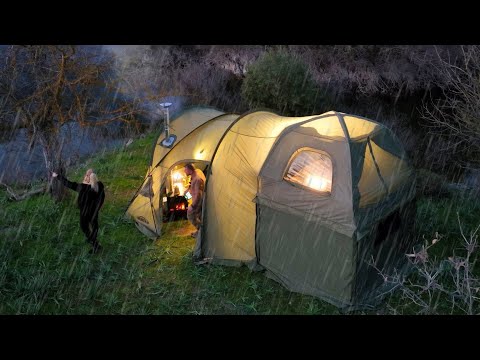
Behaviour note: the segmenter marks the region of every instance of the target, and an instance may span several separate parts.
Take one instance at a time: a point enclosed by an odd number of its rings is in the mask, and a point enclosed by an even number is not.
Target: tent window
[[[299,185],[308,189],[330,195],[332,187],[333,167],[331,158],[327,154],[314,151],[309,151],[305,150],[300,152],[290,161],[288,169],[284,177],[285,180],[295,185]]]

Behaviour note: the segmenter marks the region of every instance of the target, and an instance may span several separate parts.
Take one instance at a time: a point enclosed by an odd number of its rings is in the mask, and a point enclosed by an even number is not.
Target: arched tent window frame
[[[303,147],[296,150],[290,157],[281,179],[290,185],[301,189],[306,190],[322,198],[330,198],[334,191],[336,178],[335,173],[336,165],[334,160],[332,156],[326,151],[309,147]],[[303,152],[312,152],[320,154],[326,156],[330,160],[332,167],[331,186],[330,191],[320,191],[308,186],[303,185],[299,183],[290,181],[286,177],[291,166],[294,160]]]

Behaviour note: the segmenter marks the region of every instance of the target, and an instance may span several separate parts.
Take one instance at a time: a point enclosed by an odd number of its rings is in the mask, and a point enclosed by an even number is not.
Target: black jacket
[[[102,182],[98,181],[98,193],[88,184],[72,182],[60,175],[58,175],[58,179],[63,183],[63,185],[79,193],[77,201],[81,216],[93,217],[98,215],[98,213],[104,202],[105,196],[104,186]]]

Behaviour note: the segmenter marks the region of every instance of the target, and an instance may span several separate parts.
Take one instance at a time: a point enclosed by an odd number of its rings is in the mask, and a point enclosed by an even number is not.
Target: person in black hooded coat
[[[91,168],[86,173],[84,177],[83,183],[70,182],[68,179],[54,172],[52,173],[52,177],[62,182],[63,185],[79,193],[77,201],[78,208],[80,209],[80,226],[86,237],[86,239],[92,246],[91,253],[96,253],[102,248],[97,239],[99,225],[98,224],[98,216],[105,199],[105,195],[104,184],[98,180],[96,175]]]

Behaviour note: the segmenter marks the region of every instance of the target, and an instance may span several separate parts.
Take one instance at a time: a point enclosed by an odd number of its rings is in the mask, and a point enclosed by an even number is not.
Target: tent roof
[[[170,134],[174,134],[177,138],[174,147],[185,137],[190,133],[208,121],[226,113],[213,108],[203,107],[194,107],[185,110],[177,117],[170,121]],[[152,158],[151,167],[155,167],[159,162],[172,148],[165,148],[159,145],[160,140],[164,138],[165,134],[162,132],[157,141]]]

